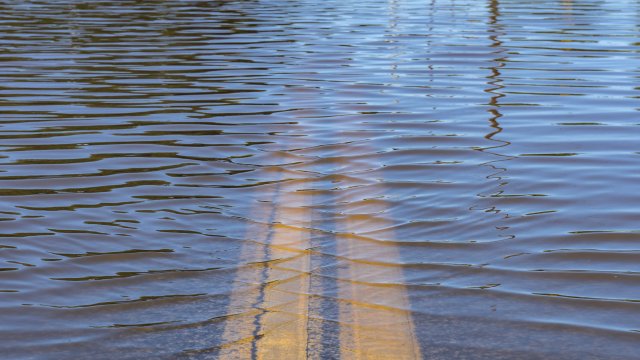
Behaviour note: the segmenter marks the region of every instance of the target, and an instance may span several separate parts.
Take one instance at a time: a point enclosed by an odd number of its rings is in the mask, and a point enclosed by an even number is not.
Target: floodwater
[[[153,1],[7,0],[0,4],[0,358],[10,359],[640,359],[640,3],[635,0],[339,0]]]

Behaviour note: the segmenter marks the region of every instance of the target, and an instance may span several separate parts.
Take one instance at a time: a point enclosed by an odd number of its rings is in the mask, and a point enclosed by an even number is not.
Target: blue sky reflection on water
[[[266,358],[357,359],[633,359],[638,358],[640,228],[637,224],[640,103],[640,3],[631,0],[535,1],[504,0],[222,1],[35,1],[3,1],[0,29],[0,351],[12,359],[152,359]]]

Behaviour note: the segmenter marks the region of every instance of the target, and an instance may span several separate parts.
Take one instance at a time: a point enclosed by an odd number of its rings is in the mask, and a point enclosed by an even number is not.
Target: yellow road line
[[[247,241],[242,248],[239,264],[261,263],[250,268],[239,271],[233,284],[229,312],[239,314],[226,321],[224,339],[227,344],[221,350],[218,359],[262,359],[266,360],[307,359],[313,354],[321,354],[319,336],[310,337],[310,319],[311,267],[311,224],[310,195],[286,190],[286,183],[273,191],[272,202],[259,202],[249,218],[259,220],[262,225],[249,226],[246,237],[266,245],[261,251],[256,251],[256,245]],[[390,222],[379,217],[358,215],[358,224],[348,216],[337,225],[336,243],[340,265],[338,273],[340,303],[339,308],[340,332],[339,341],[341,359],[421,359],[421,352],[415,333],[404,276],[397,247],[393,244],[383,245],[353,234],[363,219],[380,228],[389,228]],[[366,263],[366,258],[385,259],[388,265]],[[313,314],[322,318],[324,314]]]
[[[276,226],[277,231],[274,237],[274,257],[279,258],[279,252],[284,256],[290,256],[291,250],[279,249],[279,242],[288,242],[294,239],[294,245],[305,249],[297,256],[291,257],[285,261],[269,265],[272,270],[278,270],[291,273],[292,278],[279,282],[267,285],[265,292],[264,307],[267,311],[259,324],[264,330],[264,334],[257,342],[257,359],[303,359],[307,358],[308,329],[307,325],[309,304],[310,264],[309,240],[309,232],[299,230],[292,232],[285,226]],[[300,208],[301,212],[308,212],[305,208]]]
[[[389,245],[373,244],[356,236],[346,233],[338,239],[338,250],[341,256],[351,259],[363,258],[362,254],[378,259],[384,259],[389,265],[372,265],[365,262],[351,261],[341,271],[340,297],[346,300],[340,308],[340,320],[342,324],[340,342],[342,359],[422,359],[421,352],[415,334],[415,330],[410,310],[410,304],[407,291],[404,285],[404,273],[397,263],[401,259],[397,246]],[[354,230],[347,219],[344,230]],[[382,228],[387,226],[377,217],[378,226]],[[375,281],[383,281],[386,283],[374,284]]]
[[[340,312],[341,331],[340,335],[341,359],[375,359],[386,360],[421,359],[422,355],[415,333],[410,304],[401,262],[400,252],[396,245],[391,243],[386,245],[371,242],[350,234],[357,234],[357,226],[364,220],[379,229],[389,228],[394,224],[382,217],[376,217],[369,215],[360,215],[358,224],[350,216],[346,215],[345,220],[341,222],[343,236],[337,237],[338,254],[348,260],[347,267],[340,267],[340,298],[348,301],[341,303]],[[388,32],[394,36],[398,35],[397,26],[397,1],[391,0],[389,4],[389,19]],[[353,260],[364,256],[373,259],[383,259],[389,266],[373,265]],[[395,62],[391,68],[391,75],[395,78],[397,65]],[[394,58],[400,55],[401,48],[395,47]],[[370,148],[368,153],[374,154],[377,150]],[[384,281],[384,284],[372,284],[376,281]]]
[[[298,202],[296,207],[284,207],[293,203],[291,194],[278,187],[272,197],[273,201],[261,204],[252,212],[251,219],[258,219],[267,225],[250,226],[247,232],[247,239],[254,239],[266,245],[262,252],[256,251],[256,246],[247,242],[242,248],[239,264],[262,263],[248,270],[240,270],[234,282],[230,301],[229,312],[241,314],[227,321],[223,337],[227,344],[220,350],[219,359],[307,359],[308,332],[307,327],[311,262],[310,255],[310,234],[306,227],[310,224],[310,212],[306,206],[310,196],[304,196],[302,203]]]

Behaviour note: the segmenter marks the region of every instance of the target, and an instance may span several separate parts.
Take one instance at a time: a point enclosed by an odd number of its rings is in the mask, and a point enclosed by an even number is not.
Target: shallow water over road
[[[9,359],[640,359],[640,142],[640,2],[632,0],[386,0],[106,1],[6,0],[0,3],[0,350]]]

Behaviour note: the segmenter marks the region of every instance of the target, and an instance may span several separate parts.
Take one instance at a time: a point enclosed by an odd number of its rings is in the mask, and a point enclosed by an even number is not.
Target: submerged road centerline
[[[239,313],[226,323],[223,338],[225,342],[219,354],[219,359],[262,359],[307,358],[308,338],[309,297],[311,270],[311,223],[310,196],[297,196],[288,187],[282,166],[274,166],[277,182],[265,188],[269,199],[265,201],[261,192],[254,202],[246,222],[247,226],[239,261],[243,264],[257,264],[247,271],[240,269],[232,285],[228,313]],[[300,142],[294,138],[287,145],[294,146]]]
[[[312,283],[321,287],[321,282],[311,282],[315,272],[312,266],[314,228],[313,223],[312,192],[290,187],[283,178],[282,167],[278,167],[280,182],[269,188],[271,201],[257,201],[248,219],[261,219],[248,222],[245,242],[241,248],[240,263],[258,264],[248,270],[238,270],[230,297],[229,314],[239,314],[227,319],[223,338],[226,342],[219,354],[221,359],[251,358],[256,359],[302,359],[319,357],[322,352],[323,327],[311,324],[310,318],[323,318],[321,306],[311,306],[312,295],[321,293],[327,289],[311,288]],[[400,253],[394,244],[375,244],[358,236],[358,226],[347,213],[341,212],[341,216],[335,220],[335,233],[332,239],[335,243],[337,268],[336,288],[338,299],[339,348],[331,352],[343,359],[421,359],[421,350],[415,335],[410,304],[400,263]],[[384,257],[389,266],[372,265],[361,261],[363,255],[375,252]],[[366,215],[365,219],[379,229],[391,227],[391,223]],[[336,210],[341,211],[338,201],[334,198]],[[256,252],[256,246],[263,248]]]
[[[252,251],[253,243],[249,242],[243,246],[240,260],[244,263],[261,263],[258,267],[250,270],[249,275],[240,270],[233,285],[229,308],[231,312],[241,309],[248,312],[229,320],[225,327],[224,338],[229,344],[221,348],[220,359],[251,358],[255,359],[306,358],[307,338],[307,323],[309,300],[307,293],[310,281],[310,256],[309,245],[310,237],[307,229],[286,225],[288,211],[279,205],[288,201],[286,193],[281,192],[279,185],[274,191],[272,204],[259,203],[258,208],[265,208],[272,218],[267,220],[267,226],[248,226],[247,239],[257,238],[265,242],[263,252]],[[294,209],[295,215],[302,219],[309,218],[310,212],[304,205]],[[248,284],[258,287],[257,291],[245,290]],[[249,303],[253,309],[247,309]]]

